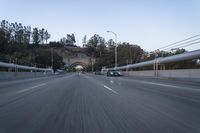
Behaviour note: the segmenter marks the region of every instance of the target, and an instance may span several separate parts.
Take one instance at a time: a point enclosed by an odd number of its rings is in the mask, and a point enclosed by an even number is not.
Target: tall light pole
[[[118,47],[117,42],[117,34],[115,32],[111,31],[106,31],[111,33],[114,34],[115,38],[115,44],[116,42],[115,47],[115,69],[117,66],[117,45]]]

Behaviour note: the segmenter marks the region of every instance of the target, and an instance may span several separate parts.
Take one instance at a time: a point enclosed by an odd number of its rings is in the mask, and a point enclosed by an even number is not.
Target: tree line
[[[3,58],[11,58],[15,60],[14,62],[18,62],[19,63],[32,65],[40,67],[50,67],[51,65],[51,54],[53,54],[55,59],[53,68],[56,69],[64,67],[63,58],[60,56],[55,52],[52,53],[50,47],[43,48],[44,45],[49,45],[48,42],[51,36],[47,30],[43,28],[40,29],[36,27],[32,29],[31,26],[24,26],[20,23],[14,22],[16,23],[10,23],[6,20],[2,20],[1,22],[0,20],[0,56]]]

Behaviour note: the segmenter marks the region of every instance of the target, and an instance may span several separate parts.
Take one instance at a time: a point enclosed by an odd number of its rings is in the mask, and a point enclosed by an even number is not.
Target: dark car
[[[119,71],[111,70],[113,71],[108,71],[107,74],[107,76],[121,76],[121,73]]]

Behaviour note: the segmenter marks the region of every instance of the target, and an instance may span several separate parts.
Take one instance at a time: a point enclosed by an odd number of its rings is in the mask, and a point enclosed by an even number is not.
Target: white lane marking
[[[42,83],[42,84],[37,85],[29,88],[18,91],[16,92],[18,93],[22,93],[36,88],[46,85],[46,83]]]
[[[114,83],[113,80],[110,80],[110,83]]]
[[[159,83],[151,82],[140,81],[138,82],[149,84],[161,86],[168,87],[176,88],[180,88],[182,87],[172,85]]]
[[[119,94],[117,92],[113,90],[109,87],[105,85],[103,85],[104,87],[105,88],[112,92],[116,94]]]

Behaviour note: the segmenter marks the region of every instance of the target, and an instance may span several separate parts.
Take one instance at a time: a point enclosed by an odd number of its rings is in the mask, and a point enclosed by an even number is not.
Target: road
[[[121,77],[108,77],[101,75],[85,74],[72,73],[61,76],[48,77],[11,81],[0,81],[0,133],[200,133],[200,83],[185,82],[181,81],[162,79],[139,78]]]

